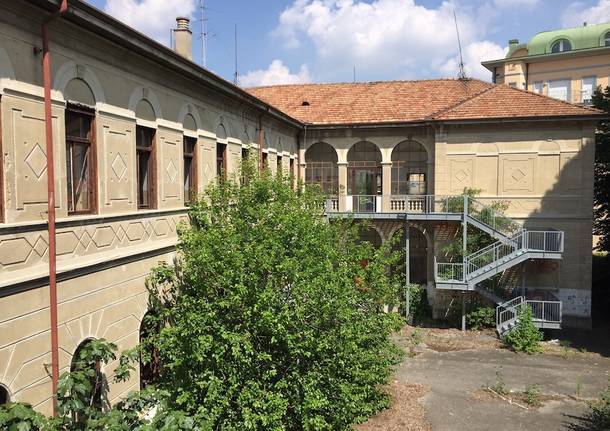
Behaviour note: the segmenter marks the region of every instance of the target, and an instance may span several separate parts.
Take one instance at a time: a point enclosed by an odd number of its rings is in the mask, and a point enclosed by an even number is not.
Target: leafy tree
[[[600,251],[610,251],[610,121],[605,120],[599,123],[596,133],[596,139],[594,202],[594,234],[600,235],[600,240],[597,247]],[[599,87],[592,97],[593,106],[610,114],[610,86],[603,89]]]
[[[190,227],[181,231],[177,267],[163,266],[156,268],[150,289],[158,308],[156,312],[167,323],[154,341],[162,364],[159,387],[168,393],[167,402],[172,410],[187,412],[202,429],[243,430],[343,430],[387,406],[387,397],[378,388],[388,381],[392,366],[399,360],[399,351],[389,339],[389,334],[400,326],[399,316],[382,312],[383,305],[397,298],[396,284],[387,268],[400,258],[385,245],[376,251],[368,242],[359,244],[356,240],[358,227],[349,221],[328,222],[322,215],[323,197],[309,190],[294,192],[289,181],[265,172],[259,175],[252,166],[245,165],[241,187],[233,180],[211,186],[205,197],[190,208]]]

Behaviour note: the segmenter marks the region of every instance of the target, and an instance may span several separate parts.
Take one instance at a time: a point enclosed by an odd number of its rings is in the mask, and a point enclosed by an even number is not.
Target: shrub
[[[542,351],[541,342],[543,338],[542,332],[533,325],[532,309],[528,306],[523,306],[519,311],[517,325],[503,338],[504,344],[516,352],[524,352],[528,354],[538,353]]]
[[[599,399],[588,402],[588,410],[582,417],[578,417],[576,422],[569,424],[569,429],[575,431],[606,431],[610,430],[610,384],[605,391],[601,394]]]
[[[533,406],[538,406],[540,403],[540,398],[541,392],[539,388],[536,384],[534,384],[526,387],[525,394],[525,398],[528,405]]]
[[[163,327],[156,343],[162,366],[159,387],[168,392],[168,403],[172,410],[183,411],[210,429],[241,430],[344,430],[387,406],[387,397],[379,388],[387,382],[400,351],[389,339],[390,333],[400,327],[401,319],[395,314],[383,312],[383,306],[396,299],[396,285],[388,269],[393,263],[393,255],[385,244],[377,251],[369,243],[356,241],[358,227],[350,222],[334,221],[329,223],[322,217],[320,197],[307,191],[294,192],[289,181],[247,171],[248,180],[240,187],[231,181],[211,186],[205,199],[190,206],[191,228],[181,230],[179,247],[180,257],[175,270],[162,266],[151,280],[151,293],[162,292],[163,315],[171,324]]]
[[[495,309],[491,307],[487,306],[478,306],[473,310],[469,312],[466,316],[466,320],[469,327],[473,330],[478,330],[482,328],[487,328],[495,326]]]
[[[426,321],[431,315],[431,310],[427,298],[427,292],[425,287],[420,285],[412,284],[409,289],[409,323],[417,325]]]

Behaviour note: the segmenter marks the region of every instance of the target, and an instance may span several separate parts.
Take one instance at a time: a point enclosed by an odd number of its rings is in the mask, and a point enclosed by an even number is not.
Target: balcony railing
[[[381,213],[445,213],[462,214],[464,207],[464,197],[460,195],[450,196],[426,195],[346,195],[327,199],[326,212]]]

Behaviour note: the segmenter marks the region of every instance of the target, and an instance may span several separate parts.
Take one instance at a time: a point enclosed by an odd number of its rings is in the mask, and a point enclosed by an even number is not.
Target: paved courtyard
[[[610,359],[599,354],[546,344],[544,354],[532,355],[516,354],[502,348],[491,333],[460,332],[455,330],[421,330],[414,337],[409,327],[397,340],[411,353],[397,369],[391,390],[395,395],[392,407],[357,429],[362,430],[431,430],[435,431],[522,430],[570,430],[570,424],[575,424],[586,410],[586,400],[596,398],[609,383]],[[542,406],[530,408],[523,400],[510,404],[509,399],[517,399],[516,394],[505,399],[495,396],[482,388],[496,385],[499,372],[507,390],[519,393],[534,383],[540,389]]]

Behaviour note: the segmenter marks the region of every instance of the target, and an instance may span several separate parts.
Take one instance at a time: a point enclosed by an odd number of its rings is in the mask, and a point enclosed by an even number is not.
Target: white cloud
[[[268,68],[265,70],[257,70],[251,71],[239,78],[240,84],[243,87],[248,87],[263,86],[285,84],[298,84],[311,82],[311,77],[308,69],[306,65],[302,65],[298,73],[291,73],[288,67],[284,65],[282,61],[277,59],[272,61]]]
[[[375,0],[367,2],[360,0],[295,0],[293,4],[281,13],[278,25],[274,33],[289,48],[299,47],[304,41],[310,42],[315,48],[321,71],[350,71],[355,64],[359,74],[376,76],[381,79],[394,78],[408,78],[438,74],[442,68],[457,53],[457,44],[452,3],[446,0],[435,9],[416,4],[414,0]],[[488,10],[463,7],[458,10],[458,19],[463,47],[482,40],[487,26]],[[473,55],[484,46],[474,46],[471,50]],[[489,44],[484,44],[485,49],[489,50]]]
[[[474,42],[465,47],[463,51],[464,68],[466,76],[486,80],[490,80],[491,76],[491,72],[480,64],[482,61],[498,59],[505,57],[507,49],[489,41],[483,41],[479,42]],[[459,55],[451,58],[444,64],[440,67],[440,71],[444,76],[451,77],[455,77],[459,72]]]
[[[494,0],[494,5],[498,7],[504,8],[525,7],[530,8],[536,6],[539,2],[539,0]]]
[[[586,22],[589,24],[594,24],[608,22],[610,19],[610,0],[599,0],[597,4],[590,7],[586,7],[580,2],[574,2],[568,7],[562,16],[562,22],[563,26],[579,26]]]
[[[195,9],[195,0],[106,0],[104,11],[117,19],[156,40],[165,44],[169,44],[169,33],[170,29],[175,28],[175,18],[179,16],[185,16],[189,17]]]

